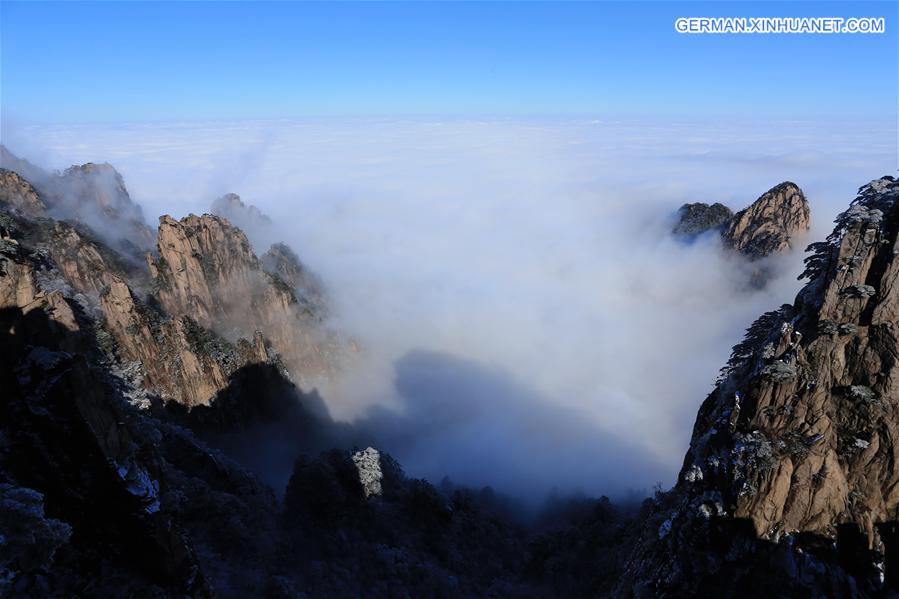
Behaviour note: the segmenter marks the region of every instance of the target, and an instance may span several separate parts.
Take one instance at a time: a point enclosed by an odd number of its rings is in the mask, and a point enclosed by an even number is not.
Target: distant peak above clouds
[[[155,238],[154,231],[146,224],[141,206],[133,201],[119,172],[111,164],[90,162],[80,165],[73,165],[61,173],[57,172],[52,173],[16,156],[4,146],[0,146],[0,167],[24,181],[38,197],[37,202],[31,201],[31,208],[35,209],[39,205],[47,209],[54,218],[69,220],[87,225],[111,245],[127,254],[133,259],[152,248]],[[5,188],[9,189],[13,182],[9,179]]]
[[[672,231],[674,235],[683,238],[693,238],[709,231],[718,231],[725,246],[753,260],[784,252],[792,248],[794,238],[808,231],[811,225],[809,204],[802,190],[794,183],[786,181],[770,189],[749,206],[735,214],[727,207],[720,203],[710,205],[703,203],[684,204],[678,211],[678,220]]]
[[[272,220],[254,205],[244,203],[238,194],[234,193],[228,193],[215,200],[212,204],[210,209],[212,214],[228,219],[232,223],[240,228],[255,227],[262,225],[267,226],[272,225]]]

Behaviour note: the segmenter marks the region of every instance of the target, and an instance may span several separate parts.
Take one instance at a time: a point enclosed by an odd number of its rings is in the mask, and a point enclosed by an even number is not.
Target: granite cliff
[[[784,182],[767,191],[748,207],[734,214],[725,206],[719,203],[710,205],[702,203],[685,204],[679,210],[673,233],[681,238],[691,238],[709,231],[719,232],[723,245],[753,260],[784,252],[793,247],[795,239],[808,231],[810,224],[810,207],[801,189],[793,182]]]
[[[625,596],[739,596],[742,592],[800,596],[871,596],[899,588],[899,528],[899,473],[897,469],[899,417],[896,406],[899,346],[899,240],[899,183],[889,176],[863,186],[826,241],[811,245],[805,275],[810,280],[793,303],[763,316],[752,325],[699,411],[690,446],[676,488],[658,498],[628,567],[628,575],[618,592]],[[776,247],[763,235],[764,247]]]

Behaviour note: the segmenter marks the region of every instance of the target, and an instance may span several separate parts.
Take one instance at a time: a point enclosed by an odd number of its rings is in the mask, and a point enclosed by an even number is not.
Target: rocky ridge
[[[202,327],[217,331],[228,339],[253,336],[263,330],[266,340],[279,355],[290,373],[300,381],[310,381],[327,376],[332,365],[331,357],[336,351],[334,339],[321,329],[322,317],[309,302],[301,302],[296,287],[287,282],[276,272],[267,272],[262,261],[257,258],[243,232],[221,217],[190,215],[179,221],[167,216],[161,217],[158,238],[158,259],[148,255],[148,262],[161,305],[169,314],[194,318]],[[296,283],[300,274],[297,260],[293,272],[280,262],[275,265]]]
[[[29,216],[47,216],[87,226],[108,245],[121,254],[123,258],[133,261],[140,260],[141,253],[152,248],[155,236],[153,230],[145,223],[141,207],[131,199],[120,173],[107,163],[75,165],[62,172],[50,173],[14,155],[4,146],[0,145],[0,168],[27,182],[36,195],[40,196],[41,214],[18,207],[20,211]],[[2,185],[5,195],[16,186],[12,182],[3,180]]]
[[[206,405],[228,384],[229,376],[248,364],[269,363],[306,385],[328,375],[338,352],[334,334],[324,330],[324,300],[316,280],[287,246],[278,243],[260,261],[253,252],[243,232],[217,216],[190,216],[178,221],[168,216],[161,218],[155,253],[147,254],[141,265],[135,262],[135,245],[111,247],[95,234],[96,220],[80,218],[85,211],[106,215],[108,222],[136,222],[142,211],[131,201],[120,175],[111,166],[90,164],[70,168],[61,175],[49,175],[3,150],[3,159],[10,164],[26,164],[31,172],[42,174],[39,188],[12,171],[0,171],[0,219],[8,247],[26,247],[41,263],[21,279],[33,278],[42,288],[74,298],[94,318],[108,358],[148,393],[166,401],[176,401],[187,406]],[[73,216],[71,221],[55,219],[61,212]],[[28,294],[24,288],[8,292]]]
[[[794,239],[808,230],[810,225],[810,211],[808,203],[801,189],[793,182],[784,182],[767,191],[747,208],[734,214],[725,206],[719,203],[711,205],[700,203],[685,204],[678,210],[678,221],[672,231],[676,236],[690,238],[711,231],[719,231],[724,246],[754,260],[789,250],[793,245]]]
[[[45,206],[40,199],[36,190],[30,183],[15,172],[4,168],[0,168],[0,203],[4,204],[9,208],[31,217],[45,216],[46,212]]]
[[[899,473],[895,468],[898,449],[899,415],[895,403],[899,373],[899,239],[899,183],[889,176],[864,185],[827,240],[811,245],[805,275],[809,280],[794,302],[759,318],[735,350],[717,385],[701,407],[677,486],[659,499],[632,558],[619,594],[656,597],[700,595],[735,596],[742,592],[840,596],[873,595],[899,586],[899,528]]]

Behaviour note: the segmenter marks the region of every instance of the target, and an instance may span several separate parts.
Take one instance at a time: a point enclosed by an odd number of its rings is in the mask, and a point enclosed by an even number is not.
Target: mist
[[[673,483],[687,447],[696,411],[745,328],[759,315],[795,298],[805,242],[822,238],[861,185],[897,168],[896,123],[788,121],[670,122],[635,120],[360,119],[340,120],[23,127],[4,124],[4,144],[31,161],[56,169],[87,161],[113,163],[146,215],[204,213],[219,196],[234,191],[273,221],[247,231],[259,255],[274,241],[286,241],[324,284],[333,327],[356,340],[362,350],[348,358],[337,377],[319,389],[331,417],[372,430],[383,450],[391,452],[411,475],[495,488],[518,494],[539,495],[553,489],[612,495]],[[723,251],[714,235],[687,244],[669,236],[674,211],[684,202],[721,202],[738,211],[784,179],[798,183],[811,203],[813,229],[793,253],[771,260],[773,278],[763,290],[749,287],[750,265]]]

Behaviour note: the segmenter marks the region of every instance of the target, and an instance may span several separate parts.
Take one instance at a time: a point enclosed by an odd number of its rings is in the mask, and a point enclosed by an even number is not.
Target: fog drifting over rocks
[[[896,123],[740,122],[684,122],[593,120],[344,120],[23,127],[5,123],[3,144],[41,166],[62,169],[74,163],[109,161],[121,172],[130,193],[148,215],[202,213],[223,193],[234,192],[272,218],[273,230],[247,231],[259,255],[274,241],[285,240],[325,285],[335,326],[357,340],[361,348],[335,383],[321,390],[332,416],[372,424],[383,433],[382,449],[393,452],[410,474],[473,484],[493,484],[510,491],[550,487],[610,494],[673,482],[689,440],[695,414],[744,329],[760,314],[794,299],[805,242],[822,238],[861,184],[897,169]],[[714,235],[687,245],[669,236],[674,211],[685,202],[723,202],[736,212],[785,179],[803,188],[812,209],[813,231],[794,253],[774,260],[775,277],[763,291],[748,288],[749,268],[742,259],[722,252]]]

